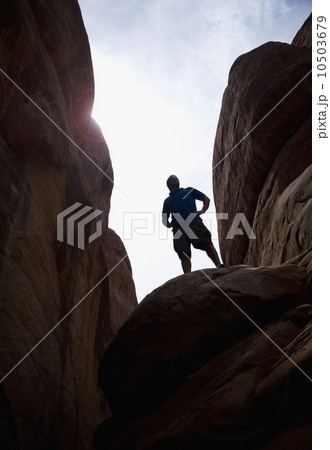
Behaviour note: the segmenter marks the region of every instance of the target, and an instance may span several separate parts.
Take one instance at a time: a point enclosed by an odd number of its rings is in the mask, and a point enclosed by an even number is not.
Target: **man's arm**
[[[167,228],[171,228],[172,226],[170,221],[169,220],[170,212],[168,212],[166,205],[166,201],[165,201],[163,206],[162,217],[162,221],[163,225],[167,227]]]
[[[203,203],[203,208],[200,210],[194,212],[198,215],[200,215],[205,213],[209,207],[210,201],[210,199],[204,194],[202,198],[200,199]]]
[[[162,215],[162,221],[163,225],[167,227],[167,228],[171,228],[172,226],[170,221],[169,220],[169,215],[167,213],[163,212]]]

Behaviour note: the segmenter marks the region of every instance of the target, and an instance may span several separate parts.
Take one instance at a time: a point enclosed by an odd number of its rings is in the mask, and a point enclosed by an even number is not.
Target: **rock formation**
[[[93,429],[95,446],[100,450],[179,450],[310,449],[311,331],[310,276],[311,272],[310,199],[310,18],[290,44],[268,43],[238,58],[232,67],[223,102],[214,150],[214,189],[217,212],[229,212],[229,221],[219,223],[220,246],[227,264],[242,264],[220,269],[210,269],[180,276],[156,289],[137,307],[130,266],[124,246],[114,231],[107,229],[113,173],[108,151],[100,129],[90,117],[94,90],[90,51],[77,0],[3,0],[0,7],[1,43],[0,87],[1,111],[0,122],[1,203],[0,266],[1,270],[0,327],[0,447],[6,449],[90,449]],[[95,230],[95,220],[86,226],[85,249],[57,240],[57,215],[76,202],[102,211],[102,235],[89,244],[88,238]],[[245,214],[258,239],[249,241],[245,234],[226,241],[229,225],[237,211]],[[97,386],[97,375],[105,396]]]
[[[311,48],[303,46],[311,42],[311,16],[290,45],[276,42],[269,42],[239,57],[232,66],[227,87],[223,96],[222,107],[215,142],[213,164],[213,180],[216,211],[228,213],[228,220],[222,220],[218,222],[219,241],[225,263],[230,264],[277,265],[300,255],[304,258],[311,249],[311,62]],[[226,239],[231,223],[237,213],[244,213],[257,238],[249,240],[245,231],[233,239]]]
[[[311,250],[310,196],[311,90],[310,82],[311,50],[304,45],[310,43],[310,17],[295,38],[293,44],[268,43],[238,58],[231,69],[228,86],[224,96],[214,150],[214,190],[217,212],[229,212],[228,226],[224,220],[219,225],[220,245],[227,264],[240,263],[224,268],[202,270],[183,275],[171,280],[148,295],[124,323],[106,350],[99,369],[99,381],[109,403],[112,414],[95,431],[94,442],[97,450],[252,450],[309,450],[311,446],[311,302],[310,294]],[[245,235],[236,236],[231,240],[225,239],[234,215],[239,212],[245,214],[258,239],[249,241]]]
[[[97,370],[101,357],[115,332],[127,316],[136,306],[135,290],[125,249],[115,233],[107,230],[110,197],[112,189],[113,172],[107,146],[100,130],[90,116],[94,97],[93,74],[88,40],[77,1],[3,0],[0,6],[0,49],[1,55],[0,90],[1,106],[0,127],[1,199],[0,220],[1,224],[0,243],[1,292],[0,305],[0,357],[1,379],[81,300],[112,270],[111,274],[100,283],[58,327],[51,332],[29,356],[2,381],[0,401],[0,448],[16,448],[18,440],[20,449],[91,449],[93,429],[108,416],[108,407],[97,385]],[[85,250],[57,240],[57,215],[76,202],[102,211],[102,236],[88,244],[87,238],[95,229],[95,221],[86,226]]]
[[[311,313],[307,285],[307,270],[294,264],[274,268],[241,266],[235,266],[224,269],[208,269],[177,277],[149,294],[119,330],[105,353],[99,372],[99,378],[113,414],[111,419],[100,426],[95,435],[95,445],[100,449],[205,449],[269,448],[269,442],[278,439],[290,440],[301,429],[301,439],[309,442],[307,421],[309,417],[311,383],[306,374],[310,377],[311,338],[310,329]],[[278,346],[303,370],[304,374],[280,351]]]

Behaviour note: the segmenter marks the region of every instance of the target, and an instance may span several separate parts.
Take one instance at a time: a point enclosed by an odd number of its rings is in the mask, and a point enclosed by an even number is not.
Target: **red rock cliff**
[[[311,249],[311,48],[307,46],[311,41],[311,16],[293,40],[294,45],[272,42],[267,43],[238,58],[231,68],[228,84],[223,97],[220,117],[215,141],[213,161],[213,183],[216,208],[218,212],[228,213],[228,220],[220,220],[218,224],[219,240],[225,263],[230,264],[245,263],[255,265],[276,265],[297,257],[304,258]],[[237,213],[243,213],[252,227],[256,239],[249,240],[245,231],[233,239],[228,236],[229,229]]]
[[[107,146],[100,130],[90,116],[94,97],[94,80],[88,41],[77,0],[3,0],[0,5],[0,51],[1,55],[0,90],[1,105],[0,126],[1,201],[0,218],[1,227],[0,240],[1,295],[0,302],[0,375],[1,379],[124,257],[126,252],[118,236],[107,228],[113,172]],[[38,347],[2,381],[0,448],[14,448],[18,440],[21,449],[53,448],[82,449],[91,448],[92,432],[109,411],[98,387],[96,375],[101,356],[116,330],[136,305],[135,291],[127,256]],[[101,237],[86,245],[85,250],[57,241],[57,215],[76,202],[101,210],[103,230]],[[92,233],[94,224],[87,227],[88,234]]]

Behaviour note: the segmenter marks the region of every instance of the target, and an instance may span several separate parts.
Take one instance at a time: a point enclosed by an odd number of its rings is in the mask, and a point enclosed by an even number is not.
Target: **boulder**
[[[287,265],[275,268],[239,266],[223,269],[208,269],[202,272],[195,272],[173,279],[147,296],[120,329],[106,351],[99,368],[99,380],[114,416],[127,420],[131,420],[151,412],[172,395],[180,387],[187,375],[196,371],[216,355],[226,350],[251,333],[255,326],[244,314],[261,326],[271,320],[279,319],[285,311],[306,302],[306,268]]]
[[[274,268],[238,266],[225,269],[210,269],[181,276],[165,284],[146,297],[117,333],[104,355],[99,372],[100,383],[108,399],[113,415],[111,419],[103,423],[95,433],[95,444],[98,449],[144,450],[149,449],[238,449],[267,447],[274,440],[279,438],[284,429],[294,433],[296,428],[301,427],[303,439],[297,439],[302,449],[307,449],[310,414],[311,307],[306,303],[306,270],[300,267],[286,265]]]

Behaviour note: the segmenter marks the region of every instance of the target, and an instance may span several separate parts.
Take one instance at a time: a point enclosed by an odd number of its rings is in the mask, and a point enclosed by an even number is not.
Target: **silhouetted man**
[[[206,212],[210,204],[210,200],[206,195],[199,191],[190,187],[186,188],[180,188],[179,180],[175,175],[171,175],[167,181],[167,186],[170,191],[169,197],[165,199],[163,207],[163,223],[167,228],[172,228],[173,236],[174,249],[179,256],[184,273],[191,272],[191,244],[198,249],[204,250],[213,262],[216,267],[225,267],[220,262],[219,257],[211,239],[211,233],[204,225],[200,215]],[[198,211],[196,207],[196,200],[202,201],[203,205],[202,209]],[[171,223],[169,220],[171,215]]]

